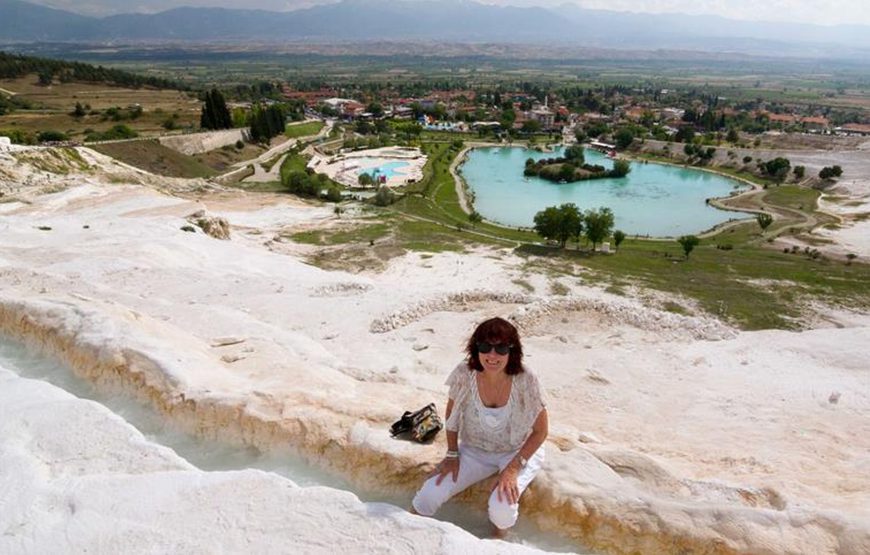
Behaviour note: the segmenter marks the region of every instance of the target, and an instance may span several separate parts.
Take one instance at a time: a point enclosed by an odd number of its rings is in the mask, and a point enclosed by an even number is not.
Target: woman
[[[432,516],[444,502],[473,484],[498,473],[488,503],[488,514],[498,536],[515,524],[518,516],[518,503],[522,493],[540,470],[544,457],[542,445],[548,434],[548,415],[537,379],[522,364],[523,352],[517,329],[503,318],[494,318],[479,324],[466,345],[467,359],[454,370],[446,382],[450,386],[446,414],[447,453],[412,501],[414,513]]]

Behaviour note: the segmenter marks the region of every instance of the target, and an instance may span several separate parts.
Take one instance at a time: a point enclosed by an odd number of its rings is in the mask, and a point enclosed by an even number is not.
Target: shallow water
[[[393,161],[391,162],[387,162],[374,167],[366,167],[360,170],[356,173],[359,175],[366,173],[373,177],[384,176],[387,180],[397,175],[404,176],[406,172],[402,171],[409,166],[408,162],[402,161]]]
[[[475,197],[475,209],[487,219],[510,226],[532,227],[535,213],[549,206],[572,202],[582,210],[608,207],[615,213],[616,227],[629,235],[674,236],[701,232],[728,220],[743,217],[740,213],[720,210],[707,205],[704,199],[728,196],[731,192],[745,187],[737,181],[703,171],[651,163],[631,162],[631,172],[624,178],[611,178],[560,184],[536,177],[523,177],[526,160],[561,156],[562,147],[550,154],[519,147],[488,147],[472,149],[460,170]],[[611,168],[613,162],[601,153],[586,149],[586,162]]]
[[[254,448],[245,448],[219,442],[203,440],[181,431],[143,403],[126,395],[99,389],[89,382],[76,376],[70,369],[48,357],[34,353],[18,343],[0,337],[0,366],[12,371],[25,378],[44,380],[78,397],[100,403],[132,425],[151,441],[170,448],[181,457],[202,470],[221,471],[254,468],[279,474],[302,486],[325,486],[350,491],[366,502],[386,502],[402,507],[410,507],[410,496],[381,495],[360,491],[338,476],[317,468],[291,452],[263,452]],[[521,517],[520,521],[510,534],[507,540],[555,552],[590,552],[574,541],[541,530]],[[438,514],[439,519],[453,523],[479,537],[488,537],[490,529],[483,505],[477,510],[455,503],[447,503]]]

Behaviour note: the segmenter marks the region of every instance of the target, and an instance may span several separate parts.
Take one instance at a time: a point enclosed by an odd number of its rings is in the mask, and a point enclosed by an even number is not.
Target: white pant
[[[438,486],[436,485],[437,475],[430,478],[425,482],[412,501],[412,506],[419,515],[432,516],[447,500],[474,484],[504,469],[507,464],[516,457],[518,451],[510,452],[492,453],[471,447],[460,445],[460,464],[457,478],[455,483],[451,474],[446,475]],[[495,489],[488,499],[488,515],[491,522],[500,529],[507,529],[515,525],[518,515],[518,503],[511,504],[505,499],[499,500],[498,493]],[[533,454],[525,468],[521,469],[516,480],[520,496],[537,474],[544,460],[544,450],[542,446]]]

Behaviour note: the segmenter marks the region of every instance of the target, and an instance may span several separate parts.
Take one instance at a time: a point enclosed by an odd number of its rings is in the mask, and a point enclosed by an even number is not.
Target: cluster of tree
[[[20,129],[4,129],[0,131],[0,136],[8,137],[13,144],[30,145],[35,144],[37,140],[35,136]]]
[[[234,98],[256,102],[261,101],[265,99],[278,100],[282,99],[282,89],[280,83],[265,81],[260,81],[250,85],[239,84],[227,92]]]
[[[625,160],[614,160],[613,169],[608,170],[602,166],[586,164],[583,146],[574,145],[566,149],[563,157],[542,159],[537,161],[530,158],[525,161],[524,176],[536,176],[556,182],[572,182],[584,180],[614,177],[619,178],[626,176],[630,171],[630,163]]]
[[[332,202],[337,202],[341,200],[341,191],[340,187],[325,175],[307,171],[292,171],[286,173],[282,172],[282,184],[288,192],[302,196],[320,197],[323,191],[327,191],[325,195],[327,199]]]
[[[819,177],[823,179],[829,179],[836,178],[842,176],[843,171],[840,165],[835,165],[830,167],[824,167],[819,173]]]
[[[146,86],[163,89],[187,90],[187,87],[173,81],[156,77],[137,75],[129,72],[78,62],[72,62],[17,55],[0,52],[0,79],[11,79],[37,73],[41,84],[46,85],[51,84],[55,78],[63,82],[96,82],[135,88]]]
[[[110,120],[116,122],[128,120],[135,120],[141,117],[143,113],[143,109],[141,105],[136,104],[123,108],[116,106],[108,108],[101,113],[101,120]],[[78,101],[73,111],[73,117],[82,117],[87,112],[92,112],[89,105],[82,106]]]
[[[412,122],[403,122],[395,125],[395,131],[401,135],[404,135],[407,141],[410,142],[412,138],[417,137],[421,134],[423,130],[422,126],[416,123]]]
[[[85,142],[94,142],[116,140],[130,139],[138,137],[138,133],[126,125],[122,124],[117,124],[107,131],[103,132],[91,132],[86,135]]]
[[[214,88],[204,93],[202,111],[201,109],[200,127],[203,129],[217,130],[224,129],[228,129],[232,127],[232,120],[223,95],[218,89]]]
[[[537,234],[548,240],[558,241],[561,248],[565,247],[569,239],[573,239],[578,242],[583,235],[592,244],[593,252],[597,245],[610,236],[614,225],[614,215],[609,208],[603,207],[598,210],[588,210],[583,214],[574,203],[566,203],[559,206],[550,206],[534,215],[534,229]],[[625,233],[620,232],[620,242],[625,238]]]
[[[621,149],[627,149],[633,142],[636,135],[635,130],[631,127],[621,127],[614,135],[614,141],[617,147]]]
[[[389,124],[386,120],[380,119],[372,122],[361,120],[355,122],[353,127],[355,132],[362,135],[383,134],[392,132]]]
[[[0,116],[10,113],[19,107],[18,103],[15,102],[15,97],[7,97],[0,92]]]
[[[267,142],[272,138],[284,133],[286,128],[286,116],[282,104],[273,104],[266,106],[257,104],[252,107],[252,111],[250,117],[250,129],[251,139],[255,142]]]
[[[354,150],[357,149],[374,148],[378,148],[394,144],[392,137],[388,135],[378,135],[361,138],[350,137],[344,140],[342,144],[342,148]]]
[[[706,147],[693,143],[686,143],[683,149],[685,154],[690,158],[690,160],[694,158],[700,164],[705,164],[712,160],[716,153],[716,148],[712,147]]]
[[[37,139],[39,143],[49,143],[64,142],[69,140],[69,136],[65,133],[53,130],[46,130],[44,131],[40,131],[37,135]]]
[[[779,182],[784,181],[791,169],[790,159],[782,157],[778,157],[765,162],[760,161],[756,162],[763,173]]]

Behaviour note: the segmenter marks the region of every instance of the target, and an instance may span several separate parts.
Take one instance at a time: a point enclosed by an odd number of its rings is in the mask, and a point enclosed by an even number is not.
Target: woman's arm
[[[443,480],[448,474],[452,474],[452,478],[454,482],[457,480],[460,463],[459,457],[450,457],[446,456],[437,466],[434,474],[437,474],[436,485],[440,485]],[[458,431],[446,430],[447,444],[447,449],[451,452],[458,452]],[[454,407],[454,399],[448,399],[445,416],[445,423],[449,420],[451,414]]]
[[[518,471],[521,466],[520,459],[529,460],[544,442],[548,435],[548,416],[547,409],[543,408],[538,415],[533,425],[531,433],[519,451],[517,456],[511,461],[510,465],[515,465]]]
[[[506,499],[508,503],[513,504],[518,503],[520,494],[517,483],[517,478],[522,466],[521,459],[528,460],[534,454],[547,438],[548,432],[548,416],[546,408],[542,408],[533,425],[531,433],[514,458],[499,475],[493,486],[497,493],[499,499]]]

